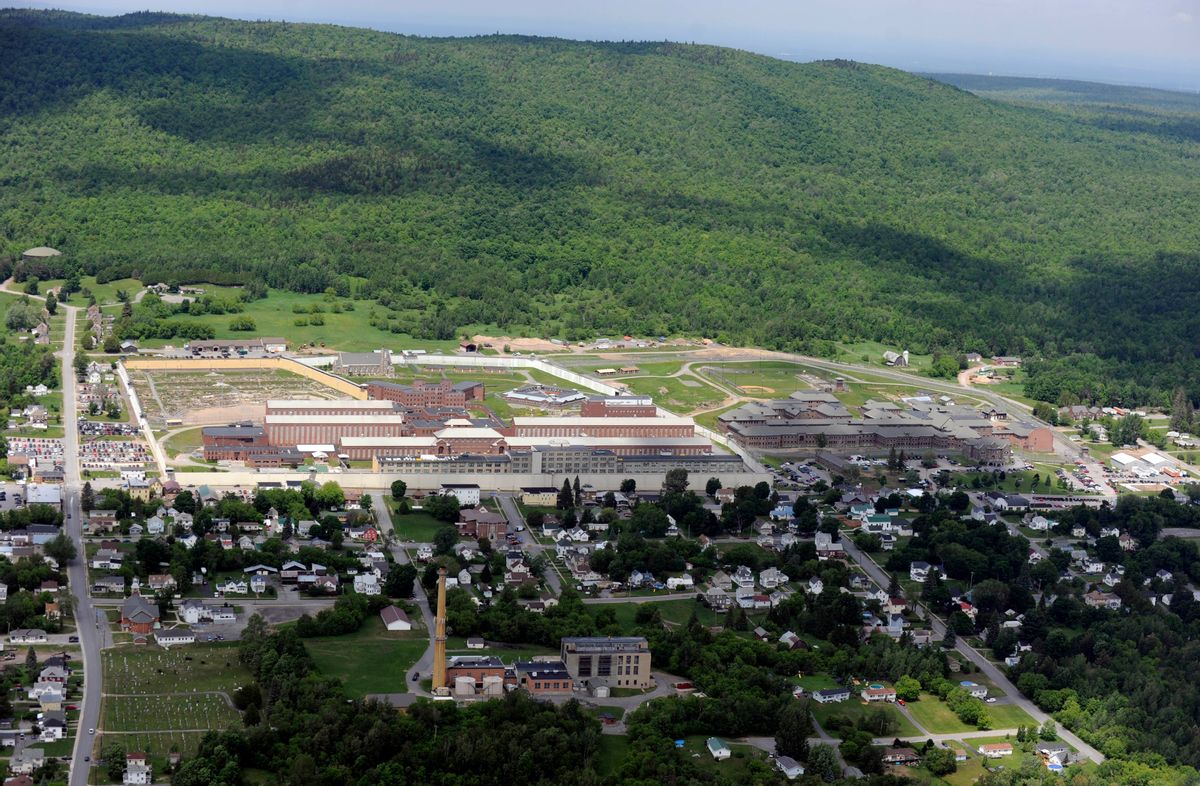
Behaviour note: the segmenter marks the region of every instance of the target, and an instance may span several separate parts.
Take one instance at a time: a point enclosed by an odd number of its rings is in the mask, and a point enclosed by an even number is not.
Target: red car
[[[902,706],[905,706],[906,702],[902,699],[897,699],[897,703]]]
[[[66,710],[71,711],[76,711],[80,708],[76,705],[66,705]]]

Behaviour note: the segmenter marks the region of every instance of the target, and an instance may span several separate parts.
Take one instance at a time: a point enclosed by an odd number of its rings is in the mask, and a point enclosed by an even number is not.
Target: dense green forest
[[[1103,391],[1110,400],[1165,402],[1177,383],[1200,392],[1200,366],[1195,355],[1200,147],[1190,129],[1200,114],[1187,104],[1131,108],[1123,123],[1116,113],[986,100],[960,88],[894,70],[842,61],[795,64],[727,49],[666,43],[588,43],[507,36],[433,40],[337,27],[141,14],[106,19],[56,12],[0,11],[0,253],[45,244],[64,250],[60,263],[106,279],[130,275],[153,281],[263,281],[272,287],[307,292],[354,287],[418,313],[441,334],[480,323],[574,339],[594,333],[703,334],[733,342],[824,353],[837,341],[880,340],[918,352],[968,350],[1078,359],[1115,383]]]

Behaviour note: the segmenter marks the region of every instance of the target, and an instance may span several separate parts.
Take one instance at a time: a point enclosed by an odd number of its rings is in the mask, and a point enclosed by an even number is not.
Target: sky
[[[516,33],[594,40],[667,40],[725,45],[798,61],[841,57],[911,70],[1068,78],[1200,91],[1200,0],[565,0],[280,0],[0,0],[0,4],[109,14],[151,9],[255,19],[326,22],[421,35],[460,35]]]

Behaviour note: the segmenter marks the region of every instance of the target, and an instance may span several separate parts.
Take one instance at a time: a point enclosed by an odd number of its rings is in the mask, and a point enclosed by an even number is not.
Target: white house
[[[689,590],[694,588],[694,580],[690,574],[684,574],[681,576],[673,577],[669,577],[666,582],[668,589],[675,590]]]
[[[460,506],[469,507],[479,506],[481,499],[480,487],[476,484],[442,484],[439,493],[443,496],[448,496],[453,495],[458,499]]]
[[[728,746],[719,738],[715,737],[710,737],[706,742],[706,747],[714,759],[720,761],[729,759],[732,753]]]
[[[776,568],[772,567],[762,571],[759,575],[759,583],[766,589],[773,589],[783,584],[787,584],[788,576],[784,573]]]
[[[928,577],[929,572],[932,566],[928,563],[923,561],[914,561],[910,563],[910,580],[923,583]]]
[[[354,591],[359,594],[371,596],[380,595],[382,591],[379,582],[378,577],[371,573],[361,573],[354,576]]]
[[[805,770],[804,766],[792,758],[787,756],[779,756],[775,761],[776,767],[788,780],[792,780],[804,774]]]
[[[821,579],[816,576],[812,576],[808,582],[806,588],[806,593],[813,595],[820,595],[824,589],[824,585]]]

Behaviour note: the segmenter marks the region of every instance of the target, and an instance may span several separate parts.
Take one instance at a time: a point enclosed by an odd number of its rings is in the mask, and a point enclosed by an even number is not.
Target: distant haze
[[[725,45],[800,61],[839,57],[888,65],[912,71],[950,71],[1080,79],[1200,91],[1200,0],[739,0],[574,0],[342,0],[336,3],[301,0],[74,0],[58,3],[15,0],[15,5],[108,14],[152,9],[253,19],[325,22],[422,35],[473,35],[499,32],[597,40],[667,40]]]

